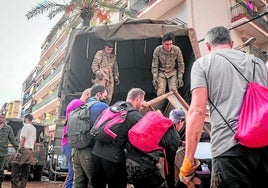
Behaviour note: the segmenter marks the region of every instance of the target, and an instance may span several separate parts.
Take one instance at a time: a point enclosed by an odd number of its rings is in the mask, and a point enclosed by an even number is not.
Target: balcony
[[[52,63],[53,61],[60,53],[61,52],[65,49],[63,48],[66,48],[68,41],[69,40],[65,40],[57,49],[49,58],[47,61],[48,62],[44,65],[46,66]]]
[[[52,94],[48,95],[45,99],[42,99],[44,100],[38,103],[34,106],[33,105],[32,112],[34,112],[39,109],[41,108],[55,99],[57,99],[58,90],[55,90]]]
[[[240,48],[236,48],[239,50],[253,54],[257,57],[261,59],[265,62],[267,62],[268,58],[268,54],[265,52],[264,52],[252,45],[248,45],[250,46],[243,46]]]
[[[231,19],[231,23],[232,27],[242,32],[244,31],[250,35],[256,37],[256,43],[260,45],[264,44],[268,42],[268,26],[267,21],[265,18],[266,14],[267,16],[267,11],[263,13],[259,13],[254,11],[254,10],[249,9],[247,5],[243,2],[239,2],[239,4],[234,5],[236,6],[231,7],[231,14],[232,18]]]
[[[32,99],[32,94],[30,95],[26,95],[23,97],[22,106],[23,106]]]
[[[39,91],[47,84],[54,78],[55,78],[57,74],[58,74],[62,71],[63,67],[63,64],[61,64],[56,70],[43,81],[41,83],[38,87],[37,85],[36,92],[37,93]]]
[[[30,80],[25,82],[24,85],[23,91],[25,92],[26,91],[35,83],[35,79],[34,78]]]
[[[63,51],[64,51],[67,46],[68,40],[66,40],[56,49],[58,50],[54,52],[47,60],[43,67],[38,71],[37,78],[36,80],[39,80],[37,79],[41,77],[40,76],[44,74],[44,73],[48,68],[48,67],[52,65],[57,57],[61,56]]]
[[[137,17],[139,18],[146,19],[157,19],[167,12],[175,7],[185,0],[130,0],[129,3],[129,9],[133,10],[137,13]]]

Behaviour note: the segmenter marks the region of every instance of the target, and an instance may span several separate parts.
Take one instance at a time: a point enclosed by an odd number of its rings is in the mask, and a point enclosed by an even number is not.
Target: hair
[[[97,84],[93,85],[91,88],[91,92],[90,90],[91,97],[94,97],[97,93],[101,92],[99,93],[103,93],[107,90],[106,89],[103,85]]]
[[[30,121],[34,120],[33,119],[33,116],[32,115],[28,113],[29,114],[27,114],[23,117],[26,118]]]
[[[1,113],[1,117],[2,116],[6,118],[6,114],[5,113]]]
[[[172,40],[173,42],[174,36],[172,33],[169,33],[165,34],[162,38],[162,42],[168,41]]]
[[[110,41],[107,41],[105,44],[105,46],[108,46],[110,48],[114,48],[114,43]]]
[[[205,40],[205,41],[213,46],[220,44],[226,44],[231,45],[232,42],[230,33],[229,29],[226,28],[222,26],[218,26],[209,30],[206,35]]]
[[[127,101],[136,99],[137,97],[141,96],[145,96],[145,92],[141,89],[139,88],[133,88],[128,92],[127,97],[126,101],[127,99]]]

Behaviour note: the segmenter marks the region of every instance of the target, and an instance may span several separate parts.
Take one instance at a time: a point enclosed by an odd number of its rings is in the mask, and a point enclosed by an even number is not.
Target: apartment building
[[[196,32],[201,53],[203,56],[207,53],[204,42],[204,38],[206,33],[210,28],[218,25],[222,25],[230,29],[235,43],[235,46],[240,49],[254,54],[267,62],[268,42],[268,26],[267,22],[268,18],[267,12],[268,8],[268,0],[255,0],[251,1],[243,0],[201,0],[203,1],[195,0],[129,0],[128,7],[136,12],[137,18],[142,19],[171,20],[185,25],[185,27],[194,28]],[[24,113],[29,112],[33,114],[34,118],[46,124],[48,128],[47,132],[53,140],[56,121],[58,121],[58,107],[60,102],[57,96],[59,83],[61,76],[63,65],[65,50],[68,39],[68,34],[62,31],[50,42],[45,42],[42,46],[43,51],[41,55],[40,60],[23,84],[23,95],[22,110]]]
[[[41,122],[47,126],[46,132],[53,140],[55,127],[57,119],[57,107],[59,106],[60,102],[57,96],[58,91],[58,87],[60,80],[63,66],[65,51],[68,41],[68,33],[61,31],[49,42],[47,40],[42,46],[42,50],[40,59],[38,63],[31,73],[24,82],[23,85],[22,113],[32,113],[35,119]]]

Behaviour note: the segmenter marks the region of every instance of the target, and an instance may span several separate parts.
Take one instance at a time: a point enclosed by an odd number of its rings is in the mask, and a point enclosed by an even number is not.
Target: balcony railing
[[[31,80],[26,82],[24,87],[23,90],[25,91],[30,88],[30,85],[31,87],[34,82],[35,84],[35,79],[34,78]]]
[[[250,46],[247,46],[239,48],[239,50],[253,54],[257,57],[261,59],[265,62],[267,62],[268,58],[268,56],[266,52],[264,52],[252,45],[248,45]]]
[[[68,40],[65,40],[57,49],[49,58],[47,61],[47,63],[43,66],[49,66],[49,64],[51,64],[55,58],[56,57],[57,57],[62,50],[67,46]]]
[[[32,99],[32,94],[26,97],[28,98],[24,99],[23,98],[22,106],[23,106],[29,101]]]
[[[39,109],[48,103],[57,98],[58,90],[55,90],[52,94],[48,95],[44,100],[38,103],[34,106],[33,106],[32,110],[33,112]]]
[[[148,5],[155,1],[156,0],[130,0],[129,5],[129,7],[130,9],[136,11],[134,12],[138,12],[144,8]]]
[[[41,89],[55,77],[58,73],[62,71],[63,65],[62,63],[56,70],[43,81],[41,83],[38,87],[37,85],[36,92],[37,92]]]
[[[65,40],[58,48],[49,58],[41,69],[37,71],[37,75],[39,75],[43,73],[47,68],[48,67],[53,63],[55,58],[59,55],[61,51],[63,51],[65,47],[67,47],[68,40]]]
[[[248,8],[246,4],[242,2],[239,2],[239,4],[237,4],[234,6],[230,8],[231,12],[231,17],[232,15],[231,22],[234,22],[240,19],[245,17],[249,19],[249,20],[253,20],[254,23],[259,26],[259,27],[267,32],[268,30],[268,25],[266,20],[262,17],[261,18],[259,13],[252,10]],[[253,19],[256,18],[258,19]]]
[[[170,21],[179,25],[185,26],[184,27],[186,28],[187,27],[187,23],[178,18],[174,18]]]

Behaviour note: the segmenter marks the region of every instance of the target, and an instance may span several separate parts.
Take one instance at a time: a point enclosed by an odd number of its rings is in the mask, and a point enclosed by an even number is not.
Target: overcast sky
[[[0,35],[0,56],[1,60],[0,65],[0,109],[5,102],[9,103],[15,100],[20,100],[22,92],[22,84],[37,64],[40,58],[41,52],[41,46],[54,24],[58,21],[59,17],[50,21],[46,16],[46,14],[35,17],[28,21],[25,15],[33,6],[42,1],[43,0],[7,0],[9,1],[0,0],[1,4],[0,9],[1,26]],[[54,2],[63,2],[57,0]]]

